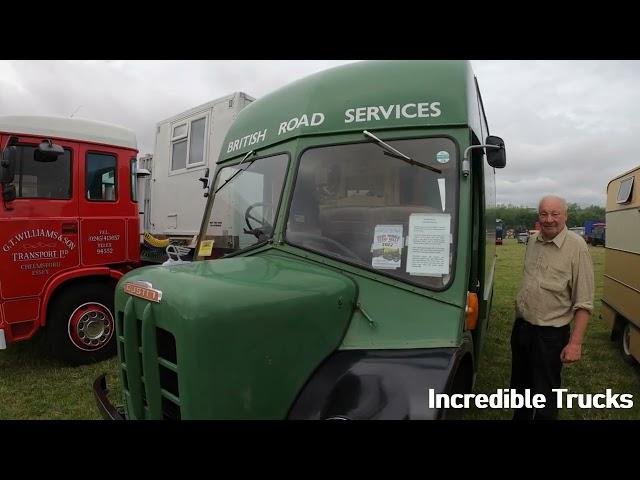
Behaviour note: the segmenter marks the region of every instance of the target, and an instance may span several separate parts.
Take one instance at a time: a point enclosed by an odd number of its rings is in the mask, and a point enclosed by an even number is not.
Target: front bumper
[[[93,382],[93,392],[97,407],[104,420],[125,420],[124,414],[124,410],[118,408],[111,404],[107,396],[109,390],[108,390],[104,373]]]

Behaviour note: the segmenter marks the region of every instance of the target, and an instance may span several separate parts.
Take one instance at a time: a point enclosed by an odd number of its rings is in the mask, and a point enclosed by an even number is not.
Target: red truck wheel
[[[113,290],[106,284],[93,282],[68,287],[55,298],[50,305],[46,330],[46,340],[52,354],[70,364],[78,365],[106,359],[115,353],[115,325],[113,313]]]
[[[78,307],[71,315],[68,322],[68,332],[70,339],[77,348],[88,351],[96,351],[102,348],[111,338],[115,327],[113,317],[108,308],[102,304],[95,302],[88,302]]]

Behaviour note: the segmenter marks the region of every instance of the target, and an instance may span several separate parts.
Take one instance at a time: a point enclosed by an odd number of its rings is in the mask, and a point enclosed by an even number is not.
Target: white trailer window
[[[189,165],[200,164],[204,162],[205,127],[206,123],[206,118],[203,117],[191,122],[189,140],[189,148],[188,163]]]
[[[184,124],[175,126],[173,130],[173,132],[172,139],[176,139],[186,137],[187,135],[187,125],[186,123]]]
[[[172,144],[171,167],[171,171],[183,170],[189,167],[203,164],[206,141],[206,135],[207,116],[205,115],[177,124],[172,127],[172,136],[171,140]]]
[[[171,160],[172,171],[178,170],[186,168],[187,143],[187,139],[172,143],[172,162]]]

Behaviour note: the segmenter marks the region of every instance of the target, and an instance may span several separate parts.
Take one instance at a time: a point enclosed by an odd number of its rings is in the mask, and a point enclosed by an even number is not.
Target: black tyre
[[[620,351],[625,362],[631,365],[635,365],[636,361],[630,351],[630,342],[631,328],[633,328],[629,322],[625,321],[621,332],[619,336],[619,345]]]
[[[473,380],[471,376],[469,363],[465,363],[461,365],[456,373],[449,392],[446,392],[450,395],[459,394],[466,394],[471,393]],[[444,420],[463,420],[465,413],[464,409],[449,408],[443,411],[441,419]]]
[[[114,307],[113,308],[114,296],[113,288],[106,283],[91,281],[84,283],[78,283],[64,288],[49,305],[45,337],[49,349],[52,355],[72,365],[79,365],[104,360],[114,355],[116,351],[115,336]]]

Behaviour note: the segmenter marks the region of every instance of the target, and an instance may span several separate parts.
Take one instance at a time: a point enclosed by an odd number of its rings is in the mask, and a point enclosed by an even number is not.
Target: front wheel
[[[48,318],[46,330],[46,342],[52,355],[72,365],[79,365],[103,360],[115,354],[115,329],[113,299],[114,293],[112,288],[105,283],[89,282],[68,287],[53,300],[48,309]]]

